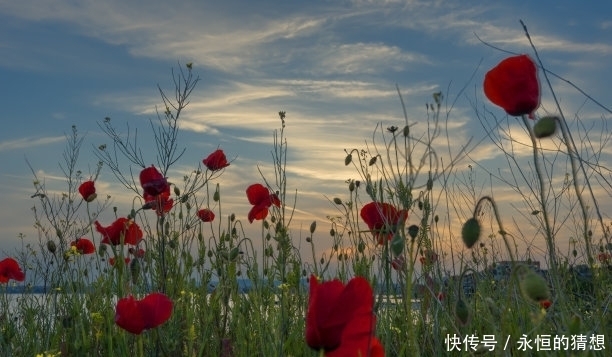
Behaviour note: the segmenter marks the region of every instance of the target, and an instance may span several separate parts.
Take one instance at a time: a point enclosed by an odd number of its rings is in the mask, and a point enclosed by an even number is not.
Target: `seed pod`
[[[461,235],[462,233],[462,239],[467,248],[471,248],[479,239],[481,231],[480,224],[476,218],[472,217],[465,222],[462,228]]]
[[[533,128],[534,132],[534,136],[537,138],[543,138],[548,137],[552,135],[556,132],[556,123],[558,118],[551,116],[547,116],[539,119],[535,124]]]

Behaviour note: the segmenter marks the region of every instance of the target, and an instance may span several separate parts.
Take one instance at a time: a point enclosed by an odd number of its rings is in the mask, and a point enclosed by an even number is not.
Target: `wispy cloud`
[[[26,148],[30,148],[52,144],[64,141],[67,139],[63,136],[57,136],[53,137],[35,138],[29,137],[12,140],[4,141],[0,142],[0,151],[6,151]]]

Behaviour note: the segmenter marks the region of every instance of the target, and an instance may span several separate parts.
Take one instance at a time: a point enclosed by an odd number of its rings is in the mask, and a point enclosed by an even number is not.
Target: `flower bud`
[[[530,270],[521,278],[519,285],[522,293],[525,298],[530,299],[535,302],[539,302],[550,299],[550,292],[545,278],[531,270]]]
[[[313,221],[310,226],[310,233],[313,234],[315,232],[316,228],[316,221]]]
[[[467,248],[471,248],[479,239],[481,231],[480,224],[476,218],[472,217],[465,222],[463,226],[461,231],[462,239]]]
[[[50,240],[48,240],[46,245],[49,252],[51,253],[55,253],[56,251],[56,245],[54,241]]]
[[[352,162],[352,154],[348,154],[345,159],[344,162],[346,167],[347,166]]]
[[[535,124],[533,128],[534,132],[534,136],[537,138],[543,138],[548,137],[552,135],[556,132],[556,127],[557,127],[556,123],[559,118],[551,116],[547,116],[539,119]]]
[[[338,205],[341,205],[342,204],[342,200],[340,198],[336,197],[333,200],[334,203]]]

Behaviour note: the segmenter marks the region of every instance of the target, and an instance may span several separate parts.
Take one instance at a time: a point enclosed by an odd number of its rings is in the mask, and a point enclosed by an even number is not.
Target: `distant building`
[[[529,260],[527,261],[518,261],[513,263],[512,261],[502,261],[496,262],[491,265],[490,271],[494,280],[496,281],[500,281],[508,279],[512,273],[513,264],[517,265],[519,264],[528,266],[538,273],[542,274],[539,261],[533,261]]]

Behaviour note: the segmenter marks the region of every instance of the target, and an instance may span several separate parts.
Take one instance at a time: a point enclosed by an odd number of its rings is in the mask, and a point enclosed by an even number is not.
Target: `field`
[[[94,177],[84,177],[77,164],[83,140],[75,126],[68,136],[64,158],[65,188],[61,195],[46,191],[44,177],[34,176],[34,220],[39,243],[25,245],[20,252],[8,252],[17,264],[5,259],[0,264],[0,356],[443,356],[450,355],[521,356],[609,356],[612,327],[612,244],[606,212],[600,212],[600,199],[610,199],[594,192],[611,192],[609,163],[597,161],[611,134],[594,135],[600,142],[592,142],[584,132],[574,139],[572,122],[561,113],[540,117],[533,115],[540,103],[540,90],[547,87],[546,74],[535,51],[534,56],[512,56],[489,72],[483,82],[486,96],[509,115],[491,125],[490,114],[477,111],[474,116],[493,132],[504,134],[504,123],[520,122],[526,142],[511,142],[532,152],[528,165],[518,164],[514,146],[505,146],[498,136],[490,135],[507,159],[507,183],[522,197],[529,212],[522,217],[512,217],[497,206],[495,192],[479,195],[470,180],[458,181],[453,168],[469,161],[468,143],[447,162],[440,161],[433,144],[448,137],[447,125],[453,114],[443,93],[434,93],[428,106],[427,130],[416,133],[406,117],[405,127],[374,128],[374,140],[366,148],[347,149],[343,165],[355,167],[356,179],[347,180],[344,194],[329,199],[340,215],[330,218],[330,230],[322,232],[313,221],[306,237],[296,237],[292,223],[295,189],[287,179],[287,150],[291,143],[289,113],[278,112],[278,128],[271,138],[273,177],[255,176],[243,198],[253,206],[247,217],[223,210],[223,173],[233,167],[219,148],[180,180],[170,181],[165,174],[180,161],[183,148],[177,139],[181,115],[198,80],[190,63],[173,74],[176,85],[171,96],[162,92],[159,120],[151,121],[158,165],[152,166],[144,161],[134,133],[121,133],[110,118],[99,123],[112,144],[95,149],[99,162]],[[112,198],[96,188],[97,175],[112,175],[133,201],[132,207],[112,207]],[[529,246],[516,243],[521,234],[529,234],[546,248],[546,261],[531,260]],[[462,251],[450,251],[439,242],[443,234],[462,241]],[[573,235],[569,249],[557,245],[559,235]],[[324,240],[333,243],[323,255],[317,247]],[[102,212],[114,214],[114,221],[99,221]],[[257,226],[258,237],[246,233],[246,226]],[[44,288],[45,295],[31,294],[35,286]],[[524,233],[517,230],[515,219],[523,220]],[[20,287],[19,299],[10,292]]]

